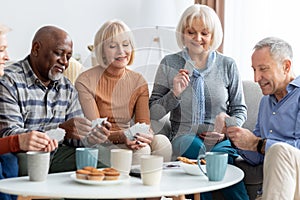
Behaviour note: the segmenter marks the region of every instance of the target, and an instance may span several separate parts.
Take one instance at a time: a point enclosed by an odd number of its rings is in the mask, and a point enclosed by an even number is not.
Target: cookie
[[[102,181],[104,179],[105,175],[102,171],[98,170],[97,171],[91,172],[91,173],[87,175],[87,179],[89,180]]]
[[[98,171],[98,169],[94,167],[90,166],[87,166],[82,169],[85,170],[92,172],[95,171]]]
[[[120,174],[121,173],[117,172],[119,171],[113,168],[105,168],[101,171],[103,171],[105,175],[105,178],[103,179],[108,180],[117,180],[119,178]]]
[[[76,177],[77,179],[81,179],[86,180],[88,175],[91,173],[90,171],[82,169],[80,169],[76,171]]]
[[[185,163],[190,164],[197,164],[197,162],[195,161],[193,161],[185,157],[177,157],[177,161],[178,160]]]

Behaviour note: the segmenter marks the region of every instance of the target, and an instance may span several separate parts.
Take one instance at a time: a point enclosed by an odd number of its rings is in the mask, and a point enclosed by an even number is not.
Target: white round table
[[[0,180],[0,192],[26,196],[41,196],[39,197],[48,196],[54,198],[73,198],[106,199],[142,198],[166,196],[176,196],[184,194],[193,194],[221,189],[232,185],[242,180],[244,176],[243,170],[231,165],[228,165],[224,180],[215,182],[209,181],[207,177],[203,175],[199,176],[188,175],[180,168],[168,168],[163,170],[162,180],[160,186],[143,186],[141,179],[133,177],[129,177],[128,180],[119,184],[111,185],[92,185],[82,184],[75,181],[70,177],[75,172],[69,172],[49,174],[46,181],[42,182],[30,182],[28,176],[15,178],[6,179]]]

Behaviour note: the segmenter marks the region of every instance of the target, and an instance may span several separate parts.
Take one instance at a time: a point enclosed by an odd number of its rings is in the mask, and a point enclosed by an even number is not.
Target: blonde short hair
[[[0,24],[0,35],[5,34],[10,31],[11,31],[11,28],[10,28],[3,24]]]
[[[104,44],[104,42],[110,39],[112,39],[116,37],[120,34],[125,33],[127,34],[129,38],[129,42],[131,46],[132,50],[131,56],[128,65],[132,64],[134,59],[135,52],[134,51],[135,46],[134,43],[133,35],[129,27],[123,22],[119,20],[110,20],[103,24],[96,34],[94,40],[94,50],[96,59],[99,65],[104,66],[105,66],[109,63],[106,63],[103,50]]]
[[[223,37],[223,32],[221,23],[219,18],[215,11],[211,8],[205,5],[197,4],[193,4],[193,5],[187,8],[182,15],[176,29],[176,37],[179,48],[183,49],[184,47],[184,32],[187,27],[191,27],[194,19],[202,19],[205,25],[212,34],[212,40],[210,48],[211,50],[215,50],[221,45]]]

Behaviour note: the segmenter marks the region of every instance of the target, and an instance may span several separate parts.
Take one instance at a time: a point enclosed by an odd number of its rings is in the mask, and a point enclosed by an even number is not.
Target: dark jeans
[[[10,178],[13,177],[17,177],[18,175],[18,161],[17,157],[13,154],[9,153],[1,155],[0,156],[0,179]],[[0,199],[3,200],[16,200],[17,198],[17,196],[15,195],[11,195],[3,193],[0,193]]]

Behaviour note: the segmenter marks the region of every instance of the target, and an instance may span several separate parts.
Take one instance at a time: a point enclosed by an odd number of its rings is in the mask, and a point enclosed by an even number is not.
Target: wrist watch
[[[265,154],[265,147],[266,139],[265,138],[261,138],[258,142],[257,147],[257,151],[258,153]]]

